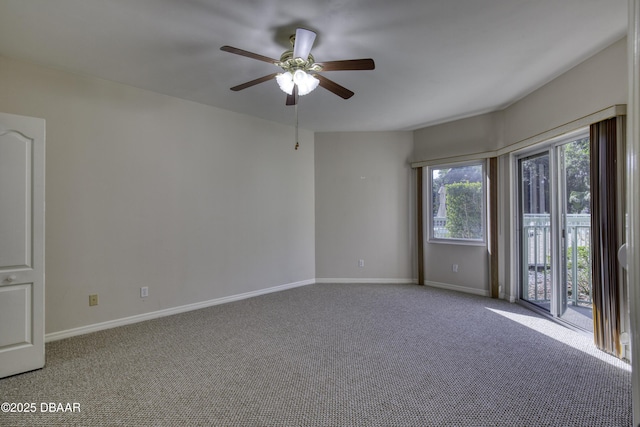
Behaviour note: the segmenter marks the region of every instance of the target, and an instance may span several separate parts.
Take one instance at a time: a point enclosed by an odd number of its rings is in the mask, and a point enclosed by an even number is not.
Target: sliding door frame
[[[639,163],[640,155],[640,12],[640,0],[629,0],[628,9],[628,97],[629,109],[627,119],[627,185],[626,192],[627,202],[626,211],[628,216],[627,231],[627,252],[629,301],[631,340],[632,387],[633,426],[640,426],[640,305],[638,301],[640,297],[640,221],[638,217],[640,213],[640,167]]]
[[[566,227],[562,218],[564,209],[560,209],[560,198],[564,192],[559,187],[561,170],[560,159],[560,146],[589,135],[589,129],[584,127],[571,132],[512,153],[510,155],[513,185],[511,198],[513,211],[515,215],[514,229],[515,233],[514,258],[517,281],[516,301],[552,318],[573,329],[582,330],[563,320],[563,303],[566,299],[566,283],[563,279],[564,262],[563,257],[565,241],[562,231]],[[522,234],[523,226],[522,221],[521,202],[522,185],[521,180],[520,161],[538,154],[543,155],[548,152],[549,158],[549,171],[550,223],[551,243],[550,252],[551,278],[552,282],[551,291],[552,296],[549,311],[523,298],[524,267],[522,256],[523,243]]]

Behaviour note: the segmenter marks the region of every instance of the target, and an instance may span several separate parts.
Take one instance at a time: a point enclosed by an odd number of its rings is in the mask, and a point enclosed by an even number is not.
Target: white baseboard
[[[358,283],[365,284],[369,283],[376,284],[417,284],[417,279],[413,279],[409,278],[405,279],[389,278],[386,279],[382,278],[317,278],[315,282],[320,284],[321,283]]]
[[[430,281],[425,281],[423,285],[427,286],[445,289],[466,293],[482,296],[489,297],[490,295],[490,291],[486,290],[471,288],[466,287],[457,285],[443,283]]]
[[[117,327],[186,312],[249,298],[293,288],[317,283],[315,279],[310,279],[258,290],[234,295],[176,307],[151,312],[113,320],[89,325],[57,332],[50,333],[45,335],[45,342],[49,342]]]

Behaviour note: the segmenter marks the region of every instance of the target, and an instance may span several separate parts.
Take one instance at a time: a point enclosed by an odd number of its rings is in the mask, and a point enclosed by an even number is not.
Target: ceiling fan
[[[254,59],[270,63],[282,68],[282,72],[270,74],[242,84],[232,87],[232,91],[239,91],[270,80],[275,78],[280,88],[287,94],[286,105],[297,105],[298,97],[308,94],[318,86],[320,86],[345,99],[352,97],[354,92],[319,74],[319,72],[349,70],[372,70],[376,67],[372,58],[321,62],[316,62],[310,52],[316,37],[316,33],[306,29],[298,28],[295,34],[289,38],[293,48],[284,52],[278,60],[230,46],[222,46],[221,50]]]

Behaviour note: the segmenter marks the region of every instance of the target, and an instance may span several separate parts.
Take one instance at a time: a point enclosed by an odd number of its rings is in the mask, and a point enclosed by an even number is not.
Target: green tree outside
[[[432,196],[433,216],[435,217],[439,209],[439,191],[441,187],[445,187],[451,184],[462,182],[476,182],[480,183],[482,180],[482,166],[476,164],[467,166],[449,168],[441,169],[437,169],[437,173],[434,172],[432,184]]]
[[[447,217],[446,228],[449,233],[450,238],[471,239],[482,239],[483,235],[482,230],[482,209],[483,205],[482,200],[483,195],[481,182],[459,182],[446,185],[446,213]]]
[[[565,145],[565,167],[567,191],[567,209],[569,214],[586,214],[590,213],[590,153],[589,138],[587,137]]]

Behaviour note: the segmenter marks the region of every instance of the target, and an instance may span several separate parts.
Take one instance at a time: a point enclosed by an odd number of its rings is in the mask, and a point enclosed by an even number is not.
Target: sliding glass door
[[[547,150],[518,160],[518,169],[520,186],[519,199],[521,234],[520,248],[521,256],[521,299],[532,303],[550,312],[553,288],[552,267],[554,259],[551,236],[551,170],[550,166],[551,160],[550,150]]]
[[[560,145],[556,149],[558,154],[559,164],[558,186],[559,190],[559,207],[561,218],[561,258],[562,308],[561,315],[564,320],[585,330],[593,331],[591,267],[592,263],[591,252],[590,178],[590,169],[589,140],[588,136],[584,136]]]
[[[583,136],[549,146],[544,149],[516,159],[519,187],[518,195],[520,234],[520,298],[555,317],[587,330],[592,330],[591,295],[591,278],[589,192],[589,148],[588,137]]]

